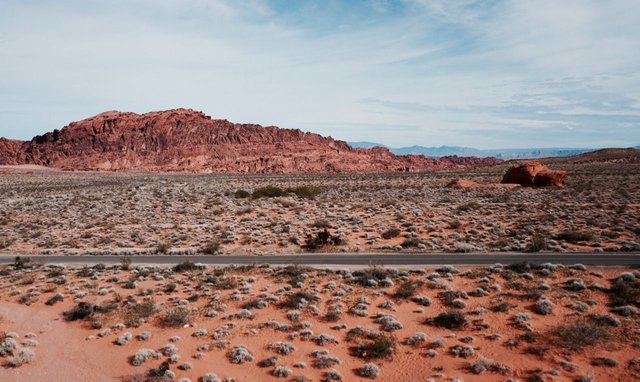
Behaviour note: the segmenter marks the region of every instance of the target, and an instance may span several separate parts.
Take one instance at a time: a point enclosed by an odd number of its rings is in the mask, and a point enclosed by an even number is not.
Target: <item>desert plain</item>
[[[0,254],[193,254],[289,254],[315,252],[463,252],[536,251],[629,252],[640,250],[640,160],[638,150],[610,150],[574,157],[549,160],[548,165],[569,173],[564,188],[490,188],[452,189],[444,187],[453,179],[462,178],[485,184],[498,183],[510,163],[470,170],[421,173],[217,175],[208,174],[111,172],[61,172],[39,167],[6,167],[0,181]]]
[[[19,258],[0,269],[0,373],[3,381],[72,380],[115,381],[334,381],[625,381],[640,378],[640,274],[638,267],[541,264],[534,259],[539,252],[635,253],[640,247],[640,166],[624,152],[610,152],[547,161],[570,174],[564,188],[446,188],[451,179],[461,178],[483,184],[497,184],[510,163],[471,170],[424,173],[223,175],[174,173],[66,172],[34,166],[6,166],[0,179],[0,252],[6,256],[34,255],[31,260]],[[131,264],[131,255],[247,255],[337,253],[447,253],[523,251],[523,263],[486,266],[418,266],[397,268],[375,264],[348,268],[256,265],[216,267],[185,261],[173,266]],[[49,255],[95,255],[95,265],[55,265],[45,261]],[[121,264],[100,264],[100,254],[121,255]]]

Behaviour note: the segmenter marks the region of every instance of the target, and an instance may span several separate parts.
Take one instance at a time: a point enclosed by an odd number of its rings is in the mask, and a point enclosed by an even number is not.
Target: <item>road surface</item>
[[[422,253],[364,254],[318,254],[284,255],[267,255],[263,256],[247,255],[243,256],[221,255],[214,256],[208,255],[144,255],[132,256],[133,264],[154,264],[167,265],[176,264],[186,261],[215,265],[248,264],[261,264],[282,265],[293,264],[321,266],[326,265],[359,265],[366,266],[371,264],[380,265],[440,265],[444,264],[459,265],[483,265],[499,263],[506,264],[527,261],[532,263],[577,264],[591,265],[640,266],[640,254],[636,253],[623,254],[605,253],[479,253],[472,254],[452,253]],[[87,255],[64,256],[43,255],[39,256],[23,256],[35,260],[56,264],[82,264],[91,265],[99,263],[112,264],[120,262],[122,256],[110,255],[91,256]],[[0,259],[0,264],[12,263],[16,256],[2,255]]]

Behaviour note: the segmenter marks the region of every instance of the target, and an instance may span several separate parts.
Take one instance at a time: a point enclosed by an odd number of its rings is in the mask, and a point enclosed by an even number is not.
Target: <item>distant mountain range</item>
[[[383,147],[387,148],[393,153],[397,155],[420,154],[428,157],[437,158],[456,155],[459,156],[494,157],[505,160],[514,159],[557,157],[572,156],[596,150],[596,148],[568,148],[560,147],[515,149],[511,148],[501,149],[487,149],[483,150],[470,147],[452,146],[427,147],[414,145],[413,146],[394,148],[373,142],[362,141],[360,142],[348,142],[353,148],[360,148]],[[635,149],[640,149],[640,146],[636,146]]]

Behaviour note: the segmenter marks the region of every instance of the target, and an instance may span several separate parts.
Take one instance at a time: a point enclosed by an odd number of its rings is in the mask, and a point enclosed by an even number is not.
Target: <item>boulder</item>
[[[531,187],[535,186],[540,187],[552,186],[561,188],[564,187],[564,182],[567,175],[567,171],[557,170],[551,170],[545,165],[538,161],[530,161],[525,163],[516,165],[507,170],[502,179],[501,183],[506,184],[511,184],[515,183],[525,187]]]

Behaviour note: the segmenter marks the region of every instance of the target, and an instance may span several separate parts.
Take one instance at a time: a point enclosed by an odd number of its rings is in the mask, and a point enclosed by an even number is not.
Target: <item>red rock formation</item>
[[[474,188],[505,188],[509,189],[521,187],[519,184],[513,184],[493,183],[485,184],[460,178],[456,178],[445,186],[447,188],[465,189]]]
[[[567,174],[567,172],[562,170],[545,170],[536,174],[534,181],[534,185],[540,187],[551,186],[561,188],[563,188]]]
[[[18,153],[21,149],[21,147],[24,143],[23,141],[15,140],[11,140],[4,138],[0,137],[0,165],[14,165],[19,164]]]
[[[564,182],[567,175],[567,171],[557,170],[551,170],[545,165],[538,161],[531,161],[523,164],[512,166],[504,175],[501,183],[516,183],[526,187],[535,186],[552,186],[561,188],[564,187]]]
[[[264,127],[253,124],[235,124],[225,120],[214,120],[200,112],[188,108],[140,114],[113,111],[106,112],[78,122],[71,123],[67,127],[36,137],[22,145],[15,156],[18,163],[43,165],[57,168],[80,170],[102,170],[185,171],[223,173],[251,173],[352,172],[414,172],[494,165],[502,161],[494,158],[478,158],[448,157],[433,159],[419,155],[397,156],[385,148],[354,149],[345,142],[295,129],[282,129],[272,126]]]

